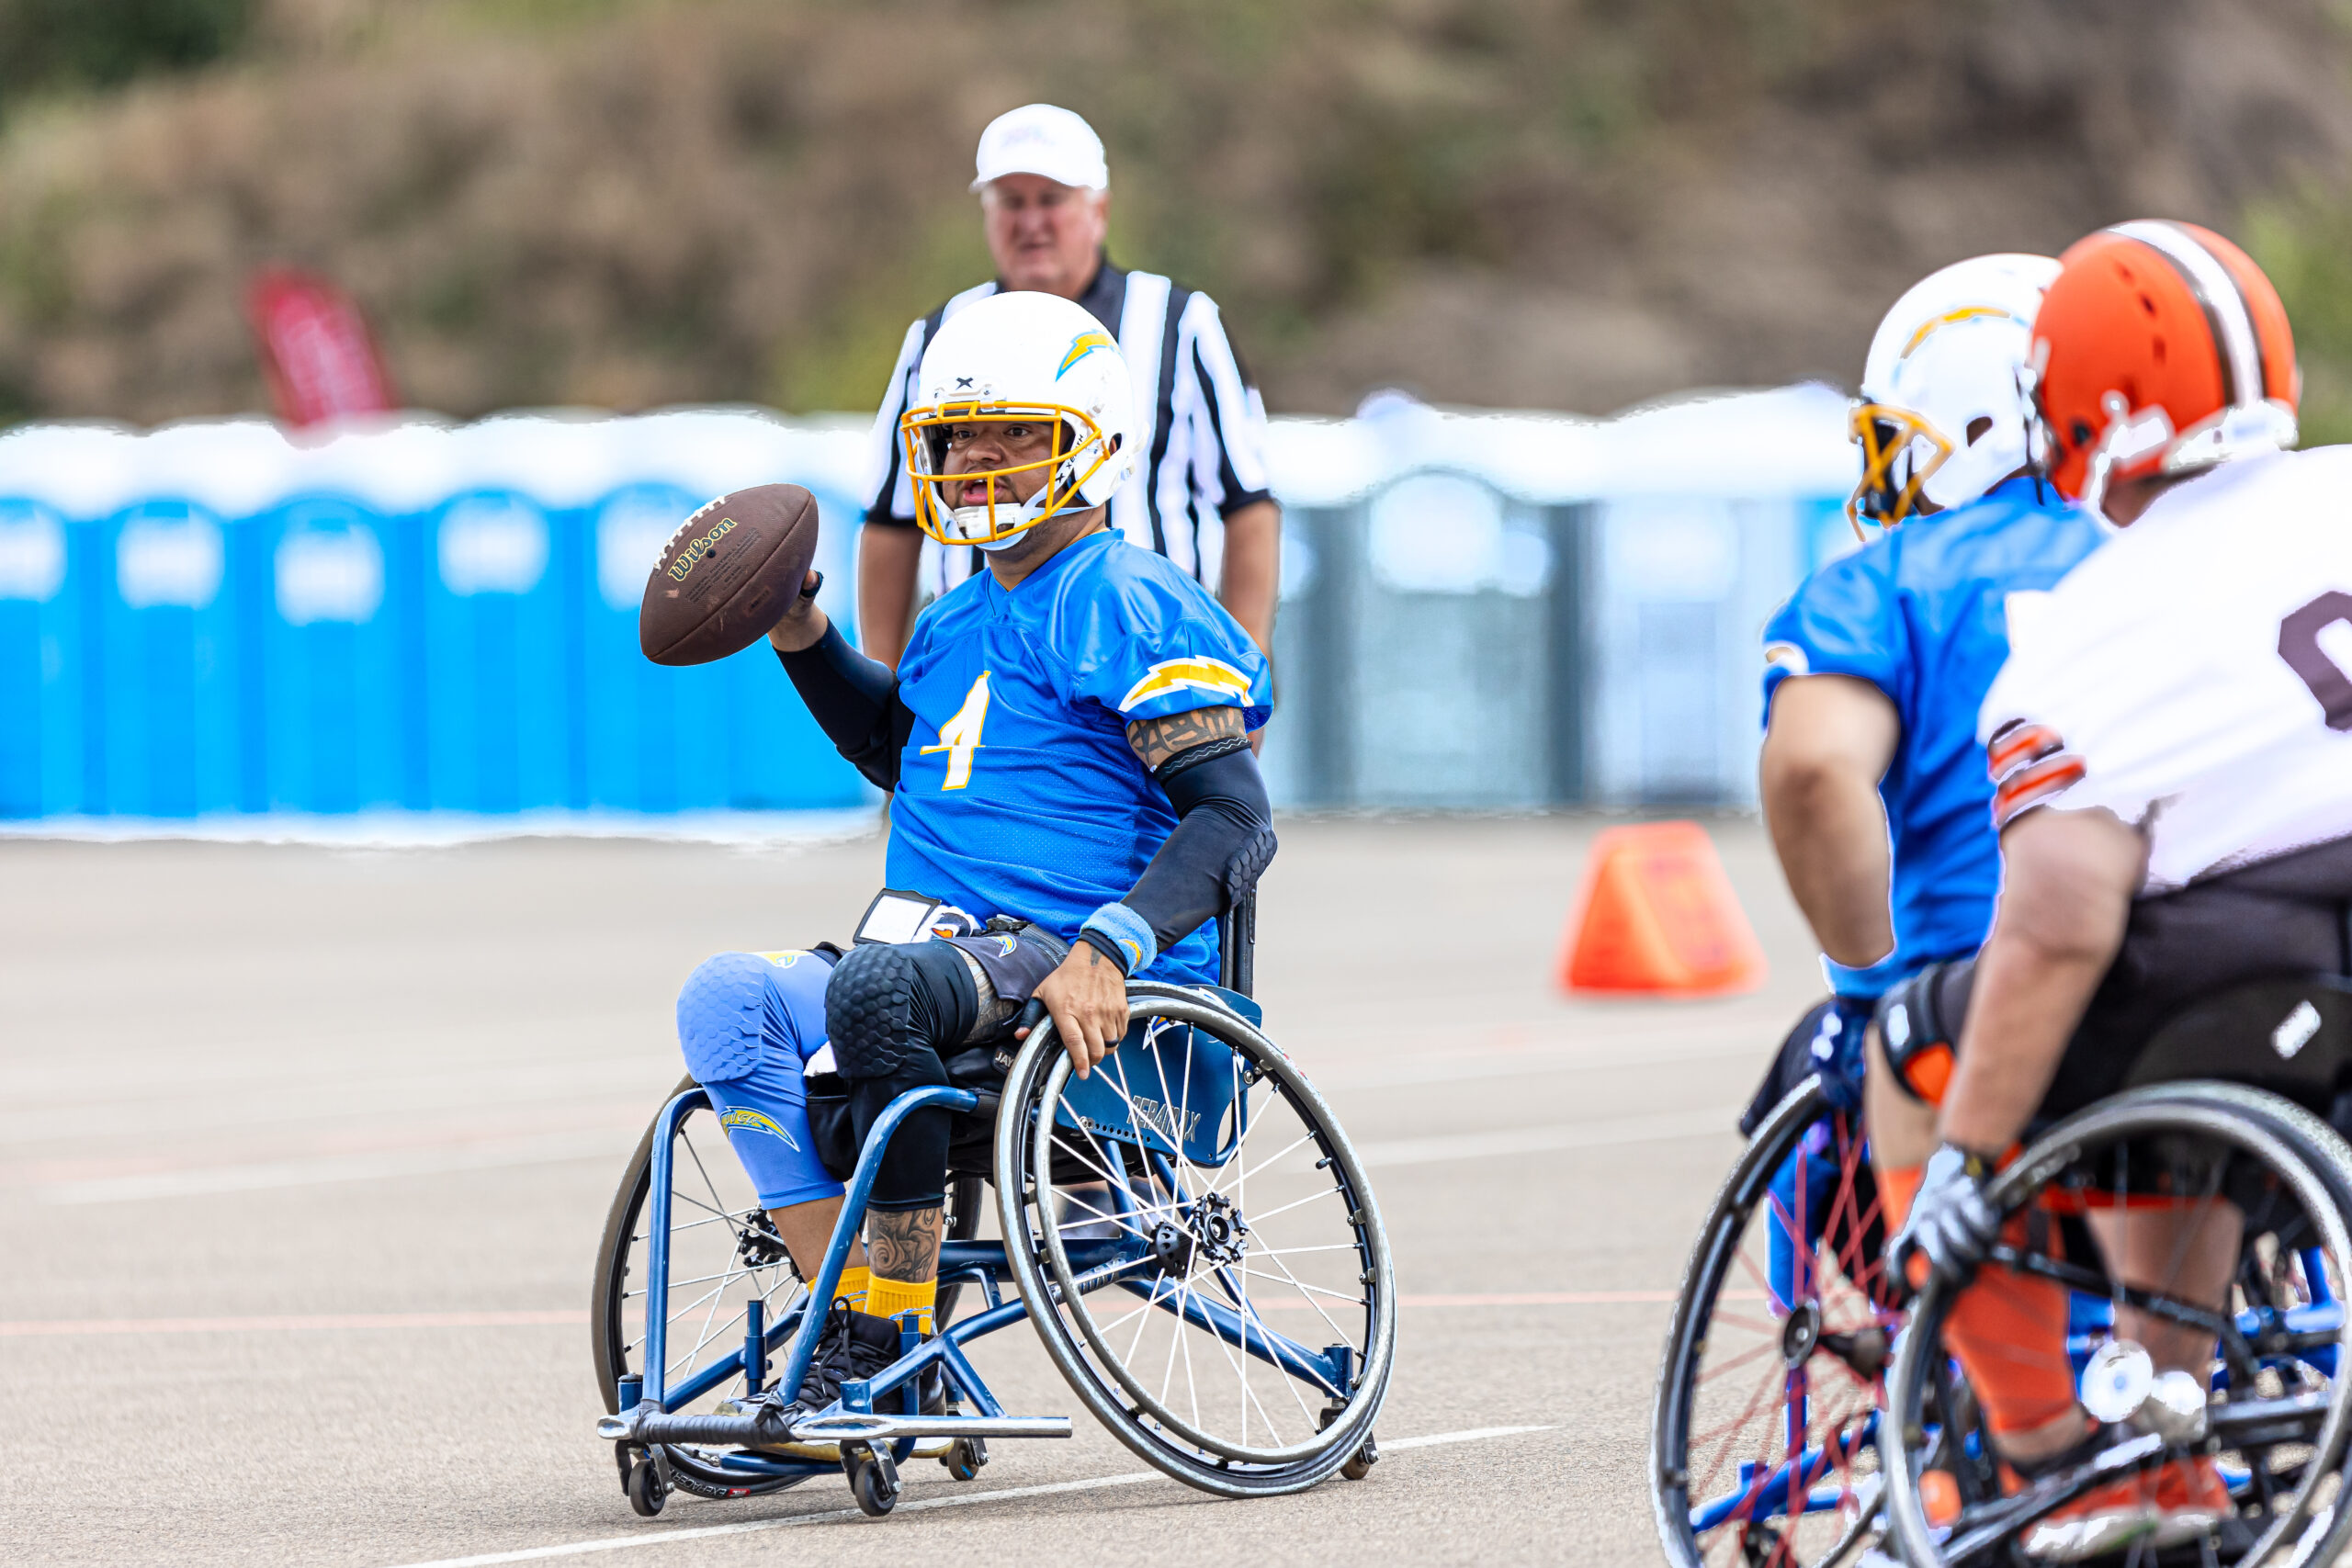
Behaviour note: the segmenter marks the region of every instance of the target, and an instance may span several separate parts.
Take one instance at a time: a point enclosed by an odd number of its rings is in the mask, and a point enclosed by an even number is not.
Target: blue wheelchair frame
[[[1733,1483],[1721,1496],[1690,1509],[1690,1529],[1700,1536],[1738,1519],[1757,1521],[1837,1510],[1849,1494],[1843,1485],[1819,1483],[1878,1438],[1883,1409],[1874,1411],[1839,1444],[1805,1447],[1795,1457],[1768,1466],[1743,1461]],[[1781,1318],[1812,1295],[1804,1280],[1817,1265],[1819,1244],[1832,1219],[1827,1206],[1798,1192],[1799,1168],[1815,1130],[1830,1122],[1828,1114],[1815,1122],[1770,1183],[1767,1201],[1771,1208],[1770,1283]],[[2300,1254],[2313,1300],[2293,1309],[2255,1308],[2234,1314],[2237,1330],[2250,1342],[2259,1342],[2280,1331],[2296,1336],[2339,1333],[2344,1322],[2344,1306],[2328,1284],[2323,1251],[2315,1247]],[[2071,1298],[2067,1352],[2078,1382],[2089,1359],[2113,1331],[2112,1300],[2075,1292]],[[1811,1418],[1807,1368],[1801,1366],[1787,1372],[1787,1427],[1792,1447],[1804,1441]],[[2333,1346],[2309,1351],[2257,1358],[2266,1368],[2301,1361],[2332,1379],[2337,1358]],[[2248,1483],[2246,1473],[2223,1468],[2233,1493]],[[2225,1364],[2216,1368],[2214,1387],[2226,1387],[2230,1373]],[[1792,1495],[1802,1495],[1801,1506],[1790,1508]],[[1867,1159],[1866,1136],[1856,1140]]]
[[[749,1441],[747,1417],[676,1416],[678,1409],[742,1374],[751,1397],[767,1388],[770,1352],[789,1341],[774,1384],[797,1389],[813,1358],[824,1314],[810,1303],[830,1303],[864,1218],[888,1143],[912,1112],[934,1106],[956,1113],[978,1111],[985,1097],[972,1090],[934,1085],[910,1090],[893,1099],[871,1130],[852,1177],[823,1263],[803,1298],[773,1325],[756,1298],[748,1303],[744,1343],[670,1387],[667,1378],[669,1265],[674,1144],[684,1117],[710,1104],[700,1087],[682,1090],[662,1109],[654,1128],[646,1207],[649,1247],[642,1374],[618,1378],[616,1415],[599,1421],[599,1435],[628,1448]],[[1001,1289],[1015,1280],[1002,1242],[943,1242],[938,1281],[978,1285],[988,1305],[925,1339],[902,1317],[899,1359],[874,1378],[843,1382],[838,1405],[796,1425],[794,1440],[843,1444],[844,1461],[813,1461],[747,1451],[704,1457],[704,1461],[761,1490],[842,1471],[852,1444],[888,1449],[895,1464],[910,1459],[917,1438],[1068,1438],[1071,1417],[1010,1417],[963,1351],[967,1343],[1029,1316],[1028,1303]],[[1220,1337],[1236,1349],[1342,1399],[1355,1382],[1354,1352],[1347,1346],[1311,1348],[1195,1292],[1182,1300],[1156,1293],[1139,1278],[1108,1280]],[[1116,1239],[1063,1241],[1073,1275],[1081,1277],[1141,1262],[1152,1250],[1140,1224],[1127,1224]],[[1167,1132],[1149,1127],[1096,1131],[1136,1145],[1180,1209],[1192,1201],[1176,1181],[1173,1164],[1152,1142]],[[978,1415],[920,1413],[922,1379],[935,1365],[954,1397],[970,1402]],[[1115,1220],[1133,1216],[1126,1188],[1110,1184]],[[1244,995],[1225,989],[1220,999],[1246,1018],[1256,1010]],[[1148,1021],[1140,1019],[1117,1049],[1123,1052],[1140,1039]]]

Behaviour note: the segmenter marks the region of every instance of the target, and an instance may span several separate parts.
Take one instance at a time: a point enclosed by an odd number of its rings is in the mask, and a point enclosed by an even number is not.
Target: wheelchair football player
[[[899,1468],[922,1450],[967,1481],[986,1462],[989,1438],[1069,1437],[1069,1417],[1008,1416],[964,1352],[972,1341],[1026,1318],[1085,1407],[1140,1457],[1180,1481],[1225,1496],[1271,1495],[1368,1472],[1394,1348],[1396,1303],[1386,1243],[1373,1194],[1352,1149],[1313,1086],[1261,1031],[1250,987],[1251,899],[1228,915],[1223,987],[1130,984],[1131,1031],[1087,1079],[1076,1079],[1049,1018],[1039,1021],[996,1087],[917,1089],[895,1100],[859,1152],[837,1227],[816,1276],[803,1281],[719,1134],[707,1092],[686,1086],[658,1114],[616,1196],[599,1259],[594,1313],[597,1368],[625,1488],[638,1512],[657,1513],[669,1492],[740,1498],[845,1472],[860,1507],[881,1515],[899,1495]],[[995,1122],[983,1168],[956,1171],[941,1260],[937,1335],[924,1338],[907,1321],[897,1360],[793,1427],[788,1445],[765,1444],[743,1409],[771,1385],[797,1386],[854,1241],[888,1140],[926,1105],[955,1111],[966,1128]],[[978,1240],[983,1177],[1003,1240]]]
[[[1820,1485],[1850,1449],[1797,1427],[1713,1491],[1677,1495],[1715,1435],[1661,1405],[1659,1427],[1692,1440],[1657,1456],[1661,1532],[1714,1561],[1970,1562],[2333,1562],[2347,1542],[2346,1216],[2352,1206],[2352,680],[2319,639],[2352,615],[2352,548],[2329,513],[2352,479],[2345,448],[2293,452],[2296,375],[2283,310],[2258,267],[2222,237],[2184,224],[2128,222],[2070,248],[2033,323],[2030,387],[2054,490],[2124,532],[2064,579],[1989,690],[1980,717],[2001,841],[2001,913],[1975,959],[1926,965],[1886,994],[1876,1011],[1867,1104],[1893,1306],[1902,1305],[1869,1416],[1879,1458]],[[1718,1359],[1709,1324],[1746,1310],[1728,1289],[1684,1301],[1666,1376],[1684,1398],[1712,1382],[1757,1388],[1726,1429],[1815,1377],[1830,1337],[1766,1280],[1764,1325],[1780,1332],[1739,1364]]]
[[[720,954],[697,969],[679,998],[680,1043],[696,1083],[666,1107],[615,1211],[597,1300],[611,1436],[635,1506],[650,1512],[672,1486],[733,1495],[845,1470],[861,1507],[880,1514],[898,1497],[898,1467],[929,1441],[957,1477],[976,1473],[990,1438],[1068,1436],[1069,1418],[1008,1416],[964,1352],[973,1339],[1026,1317],[1081,1402],[1143,1458],[1191,1484],[1232,1496],[1291,1491],[1368,1464],[1395,1338],[1387,1247],[1363,1172],[1314,1089],[1261,1032],[1250,991],[1254,887],[1277,845],[1250,736],[1272,713],[1272,677],[1261,651],[1199,582],[1109,527],[1108,504],[1135,465],[1141,431],[1118,344],[1082,307],[1049,295],[1013,292],[972,302],[943,323],[925,349],[898,434],[920,526],[940,545],[978,550],[985,566],[927,607],[895,670],[861,655],[817,605],[814,571],[766,634],[788,679],[837,750],[893,799],[885,869],[891,888],[875,900],[849,950]],[[1000,1241],[979,1240],[978,1177],[993,1180]],[[727,1132],[733,1158],[710,1151],[707,1116]]]

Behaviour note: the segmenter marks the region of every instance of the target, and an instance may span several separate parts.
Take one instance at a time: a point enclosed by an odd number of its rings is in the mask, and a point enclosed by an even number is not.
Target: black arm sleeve
[[[1155,773],[1181,819],[1123,901],[1146,919],[1163,951],[1227,908],[1251,887],[1276,851],[1269,797],[1254,756],[1245,744],[1214,740],[1171,758]]]
[[[857,652],[835,626],[829,626],[824,637],[809,649],[789,653],[778,650],[779,660],[811,714],[842,755],[880,789],[893,789],[899,775],[901,752],[912,728],[912,714],[897,694],[897,681],[889,668]]]

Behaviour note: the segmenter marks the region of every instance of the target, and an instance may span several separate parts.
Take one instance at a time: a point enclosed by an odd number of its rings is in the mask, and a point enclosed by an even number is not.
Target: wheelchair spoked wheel
[[[1035,1031],[1009,1073],[997,1128],[998,1202],[1011,1266],[1042,1341],[1079,1397],[1123,1443],[1160,1470],[1197,1488],[1233,1497],[1297,1492],[1341,1471],[1359,1478],[1377,1457],[1372,1435],[1393,1361],[1396,1300],[1385,1231],[1359,1160],[1317,1093],[1268,1039],[1209,994],[1177,986],[1132,984],[1130,1017],[1146,1023],[1085,1080],[1076,1079],[1049,1023]]]
[[[764,1304],[768,1337],[780,1354],[786,1322],[806,1292],[710,1111],[698,1109],[683,1122],[674,1160],[672,1273],[671,1385],[694,1375],[696,1367],[741,1348],[746,1300],[756,1293]],[[607,1414],[616,1414],[618,1380],[643,1374],[645,1269],[650,1261],[647,1203],[657,1116],[637,1145],[611,1206],[599,1247],[591,1317],[595,1370]],[[985,1200],[981,1178],[957,1176],[948,1182],[944,1235],[964,1242],[976,1237]],[[697,1403],[697,1408],[744,1392],[740,1376]],[[943,1324],[952,1314],[958,1286],[942,1287],[937,1313]],[[722,1258],[709,1255],[731,1235],[733,1250]],[[670,1097],[697,1086],[691,1076],[682,1079]]]
[[[1885,1226],[1859,1121],[1830,1108],[1811,1077],[1776,1107],[1723,1184],[1684,1273],[1658,1375],[1651,1443],[1652,1499],[1661,1545],[1676,1568],[1827,1568],[1852,1562],[1881,1535],[1882,1484],[1875,1449],[1885,1369],[1899,1315],[1880,1259]]]
[[[673,1412],[707,1412],[749,1392],[740,1368],[714,1380],[711,1370],[745,1343],[748,1302],[762,1302],[769,1352],[765,1381],[776,1379],[808,1292],[710,1109],[702,1106],[681,1120],[673,1154],[667,1389],[707,1383]],[[598,1253],[590,1317],[596,1374],[607,1414],[618,1414],[618,1382],[644,1376],[646,1277],[650,1262],[651,1153],[660,1120],[659,1111],[636,1147],[609,1211]],[[674,1487],[701,1495],[730,1497],[780,1491],[805,1480],[751,1476],[724,1463],[729,1449],[667,1444],[669,1482],[648,1462],[623,1471],[638,1512],[659,1513],[661,1501],[639,1494]],[[949,1182],[944,1226],[947,1239],[970,1240],[977,1235],[983,1201],[981,1179],[957,1176]],[[954,1312],[956,1287],[941,1291],[940,1321]],[[690,1075],[673,1089],[670,1099],[697,1086]]]
[[[712,1113],[706,1106],[686,1113],[678,1126],[673,1152],[673,1210],[671,1215],[667,1386],[675,1389],[742,1346],[748,1301],[762,1301],[772,1342],[807,1294],[779,1238]],[[608,1413],[617,1413],[617,1382],[644,1375],[645,1311],[652,1218],[647,1212],[657,1117],[639,1141],[611,1205],[598,1255],[592,1320],[596,1371]],[[746,1391],[740,1372],[681,1408],[703,1409]],[[682,1080],[672,1096],[696,1087],[691,1076]]]
[[[741,1369],[714,1377],[715,1366],[744,1347],[748,1302],[762,1302],[772,1347],[789,1332],[808,1294],[713,1112],[706,1106],[688,1112],[677,1126],[673,1150],[673,1207],[669,1221],[669,1298],[665,1382],[671,1391],[707,1382],[677,1410],[706,1412],[747,1392]],[[619,1380],[643,1377],[652,1215],[648,1213],[658,1114],[639,1142],[610,1209],[600,1247],[592,1303],[592,1332],[598,1381],[607,1413],[617,1413]],[[780,1490],[795,1482],[748,1477],[723,1466],[724,1450],[673,1446],[669,1450],[669,1484],[697,1495],[716,1497]],[[641,1464],[631,1481],[644,1484],[653,1467]],[[690,1076],[680,1082],[672,1096],[696,1087]]]
[[[2225,1084],[2185,1083],[2129,1091],[2070,1117],[2037,1139],[1996,1179],[1990,1197],[2011,1220],[1995,1260],[2070,1292],[2068,1363],[2110,1426],[2084,1459],[2022,1484],[1995,1461],[1963,1372],[1943,1338],[1958,1292],[1933,1280],[1920,1290],[1888,1378],[1888,1410],[1881,1433],[1891,1538],[1910,1564],[2013,1563],[2109,1541],[2110,1560],[2229,1565],[2332,1562],[2352,1531],[2345,1488],[2352,1386],[2341,1374],[2348,1333],[2340,1293],[2352,1280],[2352,1152],[2317,1118],[2277,1096]],[[2211,1329],[2219,1342],[2210,1360],[2143,1401],[2151,1368],[2138,1339]],[[2142,1498],[2216,1497],[2208,1527],[2173,1515],[2170,1539],[2132,1516]],[[2107,1537],[2093,1538],[2082,1516],[2090,1507],[2109,1521]],[[2134,1263],[2110,1265],[2128,1226]],[[2217,1306],[2211,1282],[2228,1275]]]

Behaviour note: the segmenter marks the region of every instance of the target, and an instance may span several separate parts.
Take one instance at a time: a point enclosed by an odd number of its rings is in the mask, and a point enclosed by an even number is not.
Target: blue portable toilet
[[[851,807],[873,798],[874,792],[822,732],[780,669],[773,650],[763,641],[711,668],[724,673],[728,682],[729,740],[729,805],[740,809],[814,809]],[[825,576],[818,603],[850,638],[855,639],[854,569],[857,511],[846,499],[811,487],[820,503],[820,529],[816,568]]]
[[[27,497],[0,497],[0,818],[33,818],[74,812],[80,806],[85,759],[82,735],[84,665],[77,584],[72,580],[67,521],[55,508]]]
[[[638,649],[634,613],[661,546],[689,513],[714,496],[765,482],[798,482],[818,496],[821,521],[817,566],[827,578],[820,602],[854,638],[855,508],[842,498],[860,481],[865,425],[789,425],[755,410],[677,410],[617,423],[616,449],[620,469],[638,483],[616,490],[603,504],[614,525],[599,538],[633,538],[625,554],[616,553],[590,618],[605,617],[610,631],[593,637],[591,688],[610,692],[617,666],[633,659],[646,694],[636,752],[646,788],[638,795],[639,809],[801,809],[846,807],[873,799],[873,793],[810,719],[763,642],[711,665],[673,671],[650,667]],[[647,508],[625,528],[616,502]],[[599,578],[606,570],[600,543]],[[592,715],[606,701],[592,698]]]
[[[408,737],[401,685],[407,675],[390,591],[393,542],[389,520],[350,497],[315,494],[296,497],[249,524],[268,560],[269,593],[261,642],[265,682],[264,730],[269,798],[276,808],[328,814],[396,806],[403,801]]]
[[[544,507],[517,490],[481,488],[461,491],[434,511],[424,527],[424,706],[431,804],[436,808],[491,813],[562,807],[571,795],[571,671],[575,665],[568,635],[577,627],[562,588],[581,552],[577,530],[557,530]]]
[[[100,556],[106,569],[96,645],[101,763],[84,803],[85,811],[175,818],[213,811],[263,809],[266,806],[254,626],[266,571],[252,529],[232,529],[211,510],[187,500],[157,498],[133,502],[102,525]]]
[[[673,484],[642,481],[620,487],[590,510],[594,572],[583,616],[588,791],[593,805],[616,810],[660,813],[722,807],[729,804],[727,679],[714,667],[663,668],[642,656],[637,621],[646,581],[671,535],[705,499]]]

